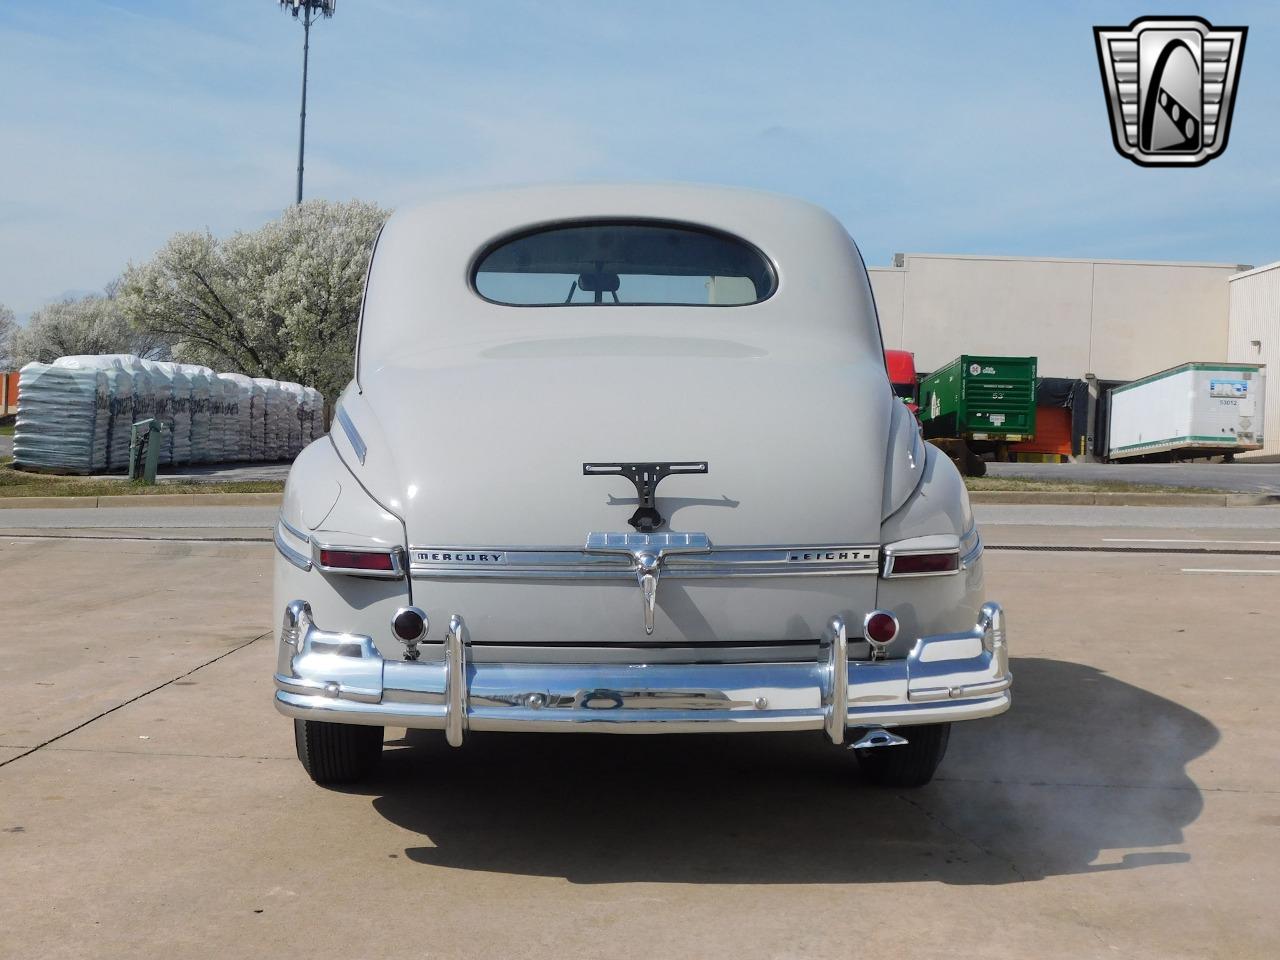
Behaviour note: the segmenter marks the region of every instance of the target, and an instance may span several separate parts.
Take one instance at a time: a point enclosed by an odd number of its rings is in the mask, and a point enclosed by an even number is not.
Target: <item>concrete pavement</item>
[[[1183,573],[1200,560],[1179,555],[990,550],[986,563],[989,592],[1009,609],[1017,696],[1007,716],[957,727],[937,782],[920,791],[884,792],[863,785],[847,758],[815,736],[659,738],[475,735],[457,752],[437,733],[390,730],[383,771],[364,788],[330,792],[311,785],[294,759],[290,725],[270,708],[273,658],[269,593],[269,543],[157,543],[0,537],[5,605],[8,656],[0,664],[0,916],[6,955],[53,957],[211,957],[317,952],[340,957],[471,957],[505,955],[786,958],[884,954],[905,957],[1274,957],[1280,926],[1271,902],[1280,874],[1272,853],[1280,820],[1280,724],[1274,632],[1280,598],[1265,576]],[[989,541],[1044,533],[1088,544],[1110,533],[1232,539],[1207,517],[1200,526],[1073,528],[1054,523],[990,525]],[[1280,571],[1280,557],[1230,557],[1235,568]]]

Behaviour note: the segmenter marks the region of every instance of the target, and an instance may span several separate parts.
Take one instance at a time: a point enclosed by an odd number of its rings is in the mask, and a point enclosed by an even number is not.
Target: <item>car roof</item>
[[[597,336],[606,328],[690,334],[733,323],[739,337],[755,331],[754,344],[779,350],[813,337],[860,351],[881,349],[870,290],[861,257],[843,225],[826,210],[800,199],[744,188],[682,183],[614,183],[526,186],[454,194],[397,211],[388,221],[375,248],[361,324],[358,363],[393,363],[418,346],[439,354],[443,348],[476,343],[479,335],[489,345],[554,330],[555,336]],[[472,272],[478,258],[500,240],[545,226],[585,221],[633,219],[682,222],[737,236],[758,248],[772,262],[779,282],[770,299],[750,305],[700,306],[628,305],[604,324],[601,310],[586,306],[509,306],[485,302],[472,288]]]

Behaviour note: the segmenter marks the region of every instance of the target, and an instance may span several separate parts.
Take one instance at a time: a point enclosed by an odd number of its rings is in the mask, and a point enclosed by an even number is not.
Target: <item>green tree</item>
[[[258,376],[295,381],[315,387],[333,399],[351,377],[356,330],[365,274],[374,238],[389,213],[370,203],[313,200],[290,208],[278,219],[258,229],[220,240],[208,232],[177,233],[150,262],[129,267],[122,280],[121,301],[129,321],[139,330],[170,342],[176,359]]]

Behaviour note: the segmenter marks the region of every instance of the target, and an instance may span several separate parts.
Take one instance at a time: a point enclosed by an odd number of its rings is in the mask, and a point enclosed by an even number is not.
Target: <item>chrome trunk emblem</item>
[[[642,592],[645,632],[649,635],[653,634],[658,585],[664,559],[672,554],[710,553],[711,547],[709,539],[705,533],[662,533],[658,534],[640,533],[590,533],[584,548],[587,553],[604,553],[630,556],[634,561],[637,580]]]

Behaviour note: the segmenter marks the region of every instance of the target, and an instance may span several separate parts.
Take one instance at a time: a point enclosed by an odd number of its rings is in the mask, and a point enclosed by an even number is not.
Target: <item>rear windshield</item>
[[[578,222],[542,229],[500,243],[479,258],[472,278],[476,291],[488,301],[517,306],[604,305],[683,305],[728,306],[756,303],[770,296],[777,285],[771,264],[759,250],[737,237],[689,225],[654,222],[594,222]]]

